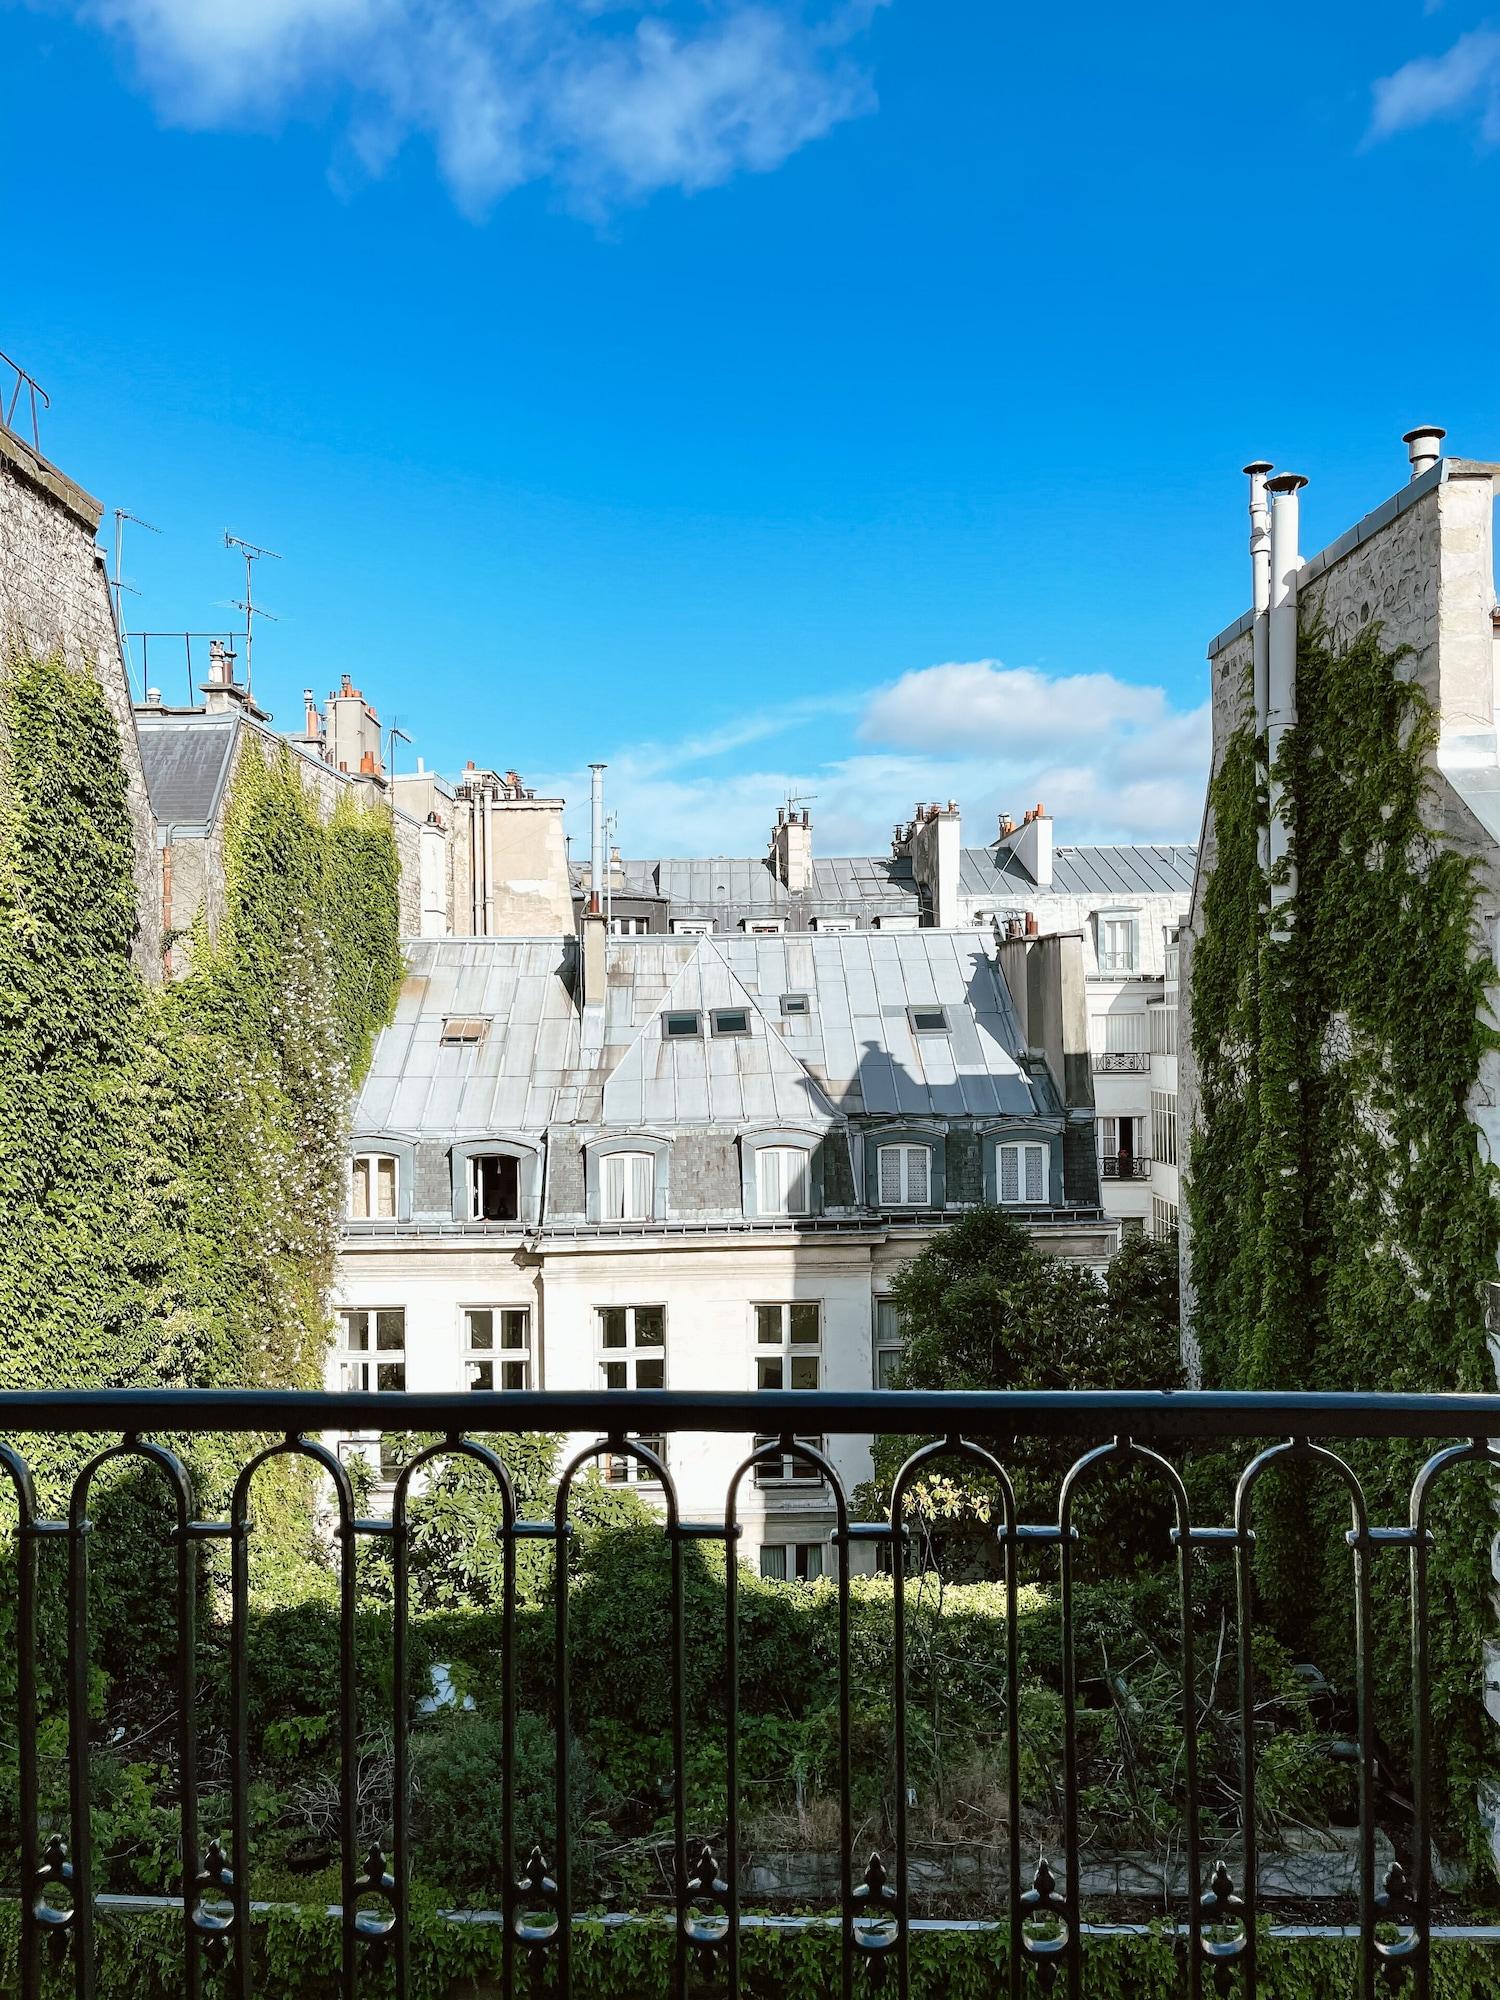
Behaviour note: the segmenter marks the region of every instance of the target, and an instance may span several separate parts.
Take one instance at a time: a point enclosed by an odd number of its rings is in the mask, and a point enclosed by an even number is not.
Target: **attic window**
[[[446,1017],[443,1022],[440,1040],[442,1045],[455,1046],[476,1046],[485,1039],[489,1023],[486,1017]]]
[[[780,1008],[783,1016],[806,1016],[810,1011],[810,999],[807,994],[793,993],[781,995]]]
[[[945,1009],[940,1006],[913,1006],[908,1009],[910,1025],[915,1033],[949,1034],[949,1024]]]
[[[667,1039],[695,1037],[701,1034],[700,1017],[697,1011],[668,1011],[663,1016],[663,1035]]]
[[[712,1015],[712,1031],[715,1036],[746,1036],[751,1032],[749,1013],[744,1009],[716,1009]]]

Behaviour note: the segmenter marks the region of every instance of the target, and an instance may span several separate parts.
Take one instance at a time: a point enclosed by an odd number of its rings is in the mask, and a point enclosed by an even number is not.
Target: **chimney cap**
[[[1432,425],[1422,425],[1414,428],[1403,434],[1402,441],[1409,445],[1415,441],[1430,439],[1440,441],[1446,437],[1447,433],[1443,427]]]
[[[1266,482],[1268,491],[1278,494],[1287,494],[1294,493],[1308,484],[1308,479],[1303,475],[1288,472],[1278,474]]]
[[[1243,474],[1251,476],[1271,473],[1274,468],[1272,462],[1256,460],[1247,464],[1242,468]]]

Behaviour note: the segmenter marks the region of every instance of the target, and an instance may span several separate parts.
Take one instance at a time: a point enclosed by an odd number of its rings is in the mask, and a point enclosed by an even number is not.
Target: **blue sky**
[[[1312,551],[1402,482],[1404,428],[1440,421],[1458,453],[1500,457],[1500,14],[1456,0],[1320,0],[1318,5],[1010,8],[993,0],[635,0],[0,0],[0,202],[6,247],[0,340],[48,389],[47,452],[100,497],[159,525],[127,548],[130,623],[211,628],[240,589],[224,528],[283,552],[262,568],[256,687],[285,723],[347,670],[441,770],[475,756],[581,798],[586,761],[605,757],[627,852],[754,851],[787,791],[809,792],[822,851],[879,848],[918,798],[958,797],[971,840],[989,837],[994,810],[1046,800],[1062,838],[1193,838],[1202,790],[1204,643],[1246,600],[1244,460],[1261,455],[1308,474],[1304,543]]]

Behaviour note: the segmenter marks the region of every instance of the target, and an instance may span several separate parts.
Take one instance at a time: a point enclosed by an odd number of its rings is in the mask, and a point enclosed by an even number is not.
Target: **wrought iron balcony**
[[[1151,1165],[1149,1158],[1133,1155],[1107,1154],[1101,1156],[1102,1179],[1115,1181],[1126,1180],[1148,1181],[1150,1177]]]
[[[1151,1059],[1149,1051],[1095,1051],[1090,1058],[1093,1072],[1103,1074],[1149,1074]]]
[[[75,1994],[92,2000],[98,1918],[90,1761],[91,1504],[99,1505],[102,1472],[133,1462],[159,1503],[158,1544],[175,1574],[175,1789],[179,1830],[180,1992],[198,1997],[211,1969],[238,2000],[273,1993],[249,1948],[257,1918],[247,1637],[253,1493],[277,1460],[312,1468],[335,1520],[339,1701],[330,1736],[338,1750],[340,1993],[412,1992],[410,1506],[426,1469],[458,1455],[494,1486],[504,1578],[493,1671],[507,1739],[501,1809],[508,1860],[502,1993],[528,1968],[542,1991],[574,1996],[578,1886],[570,1661],[570,1515],[582,1471],[595,1457],[636,1457],[659,1482],[670,1582],[671,1751],[678,1780],[687,1770],[685,1556],[694,1543],[736,1548],[743,1498],[758,1466],[796,1459],[823,1483],[834,1524],[831,1565],[838,1617],[832,1681],[839,1844],[836,1925],[844,2000],[895,1972],[894,1993],[909,1991],[913,1926],[907,1562],[891,1562],[889,1668],[894,1760],[888,1859],[856,1850],[850,1632],[851,1574],[861,1547],[903,1548],[918,1482],[937,1463],[984,1477],[997,1499],[990,1535],[1004,1592],[994,1690],[1006,1716],[1002,1782],[1009,1827],[1020,1828],[1028,1773],[1019,1738],[1018,1587],[1023,1566],[1044,1558],[1056,1568],[1064,1811],[1058,1847],[1034,1867],[1013,1837],[1006,1852],[1004,1967],[994,1991],[1082,1993],[1088,1940],[1081,1895],[1076,1593],[1088,1575],[1088,1491],[1128,1471],[1152,1481],[1165,1508],[1160,1552],[1177,1576],[1181,1630],[1161,1659],[1177,1690],[1180,1842],[1187,1883],[1173,1930],[1186,1992],[1257,1994],[1265,1912],[1258,1874],[1257,1780],[1265,1745],[1253,1698],[1259,1619],[1252,1557],[1266,1478],[1294,1469],[1343,1493],[1351,1531],[1329,1541],[1346,1573],[1356,1649],[1355,1718],[1348,1755],[1359,1777],[1357,1991],[1430,1993],[1433,1903],[1428,1563],[1437,1511],[1467,1467],[1500,1470],[1500,1396],[1159,1393],[364,1393],[122,1392],[0,1394],[0,1479],[14,1585],[13,1647],[15,1795],[3,1803],[19,1831],[21,1925],[20,1994],[41,1995],[45,1952],[71,1960]],[[741,1940],[747,1924],[740,1768],[740,1577],[731,1558],[722,1582],[721,1816],[704,1823],[683,1782],[671,1783],[670,1923],[678,1960],[673,1991],[741,1994]],[[550,1848],[515,1852],[516,1558],[522,1541],[550,1549],[553,1564],[555,1776]],[[1410,1756],[1415,1779],[1406,1860],[1377,1879],[1371,1593],[1410,1589]],[[228,1656],[227,1843],[202,1841],[199,1571],[218,1545],[231,1581],[210,1619]],[[1195,1674],[1215,1647],[1239,1684],[1235,1869],[1206,1837],[1200,1754],[1208,1744]],[[38,1605],[66,1600],[67,1811],[45,1820],[39,1764],[62,1754],[59,1734],[39,1722]],[[829,1438],[928,1437],[901,1466],[886,1519],[856,1522]],[[348,1432],[436,1437],[405,1462],[386,1517],[361,1518],[349,1469],[327,1440]],[[511,1475],[487,1439],[560,1433],[573,1437],[549,1520],[520,1519]],[[1373,1520],[1346,1441],[1410,1440],[1419,1466],[1402,1520]],[[1024,1519],[1002,1460],[976,1439],[1057,1442],[1066,1469],[1044,1519]],[[724,1437],[723,1510],[685,1519],[670,1466],[679,1433]],[[371,1845],[356,1796],[358,1731],[378,1701],[395,1750],[383,1835]],[[1177,1459],[1203,1447],[1232,1458],[1240,1473],[1229,1519],[1196,1520]],[[204,1520],[185,1460],[210,1436],[231,1450],[237,1470],[224,1518]],[[385,1551],[394,1583],[379,1662],[357,1657],[370,1629],[356,1615],[361,1564]],[[1238,1631],[1198,1629],[1193,1584],[1217,1565],[1238,1584]],[[68,1491],[44,1512],[33,1472],[59,1434],[89,1447]]]

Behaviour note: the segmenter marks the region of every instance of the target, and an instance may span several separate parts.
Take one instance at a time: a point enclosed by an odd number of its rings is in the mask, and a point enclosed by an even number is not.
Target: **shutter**
[[[1019,1148],[1013,1144],[999,1148],[1000,1180],[1000,1199],[1002,1203],[1015,1203],[1019,1198]]]
[[[605,1157],[603,1164],[603,1216],[605,1220],[623,1219],[625,1215],[625,1159],[622,1155],[612,1154]]]
[[[886,1205],[899,1203],[902,1198],[901,1149],[895,1146],[887,1146],[879,1149],[879,1190],[881,1204]]]
[[[1028,1203],[1040,1204],[1046,1199],[1046,1169],[1047,1149],[1039,1145],[1028,1145],[1025,1149],[1026,1187],[1026,1199]]]
[[[645,1154],[629,1155],[630,1179],[630,1219],[647,1219],[652,1215],[654,1186],[654,1158]]]

